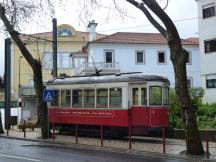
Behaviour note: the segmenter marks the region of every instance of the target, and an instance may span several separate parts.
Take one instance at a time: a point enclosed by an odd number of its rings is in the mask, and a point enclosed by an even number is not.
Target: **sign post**
[[[46,88],[43,92],[43,101],[46,102],[50,102],[54,100],[54,91],[52,90],[46,90]],[[48,130],[47,129],[48,132],[48,138],[49,136],[49,131],[50,133],[49,124],[49,111],[47,111],[47,120],[48,128],[47,126]]]
[[[48,102],[53,101],[54,97],[54,91],[52,90],[44,90],[43,93],[43,100],[44,102]]]

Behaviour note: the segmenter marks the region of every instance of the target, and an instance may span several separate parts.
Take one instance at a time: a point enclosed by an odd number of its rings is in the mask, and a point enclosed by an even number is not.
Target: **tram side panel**
[[[128,125],[128,110],[123,110],[117,109],[119,110],[101,110],[87,109],[61,108],[50,108],[49,111],[49,119],[50,123],[67,124],[74,124],[91,125],[95,125],[112,126],[127,127]]]

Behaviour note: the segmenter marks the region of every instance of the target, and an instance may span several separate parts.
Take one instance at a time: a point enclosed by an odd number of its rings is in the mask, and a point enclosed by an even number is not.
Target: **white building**
[[[168,77],[171,83],[171,86],[174,87],[174,73],[172,64],[170,60],[170,51],[166,41],[161,34],[157,33],[138,33],[118,32],[100,39],[89,42],[87,46],[89,51],[88,62],[83,64],[83,65],[80,69],[79,73],[93,73],[95,69],[94,66],[96,66],[98,70],[102,70],[101,73],[133,72],[138,72],[151,73]],[[193,87],[201,87],[200,70],[200,59],[199,52],[198,39],[194,38],[186,39],[181,41],[185,49],[189,51],[190,54],[188,58],[187,68],[188,84]]]
[[[216,102],[216,8],[215,10],[216,4],[216,0],[196,0],[198,5],[199,28],[199,38],[200,50],[201,70],[201,74],[202,86],[205,90],[204,102],[210,102],[208,103]]]

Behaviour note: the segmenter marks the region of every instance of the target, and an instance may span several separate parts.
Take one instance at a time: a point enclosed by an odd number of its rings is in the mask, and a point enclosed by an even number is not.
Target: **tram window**
[[[141,88],[141,105],[146,105],[147,103],[147,92],[146,88]]]
[[[95,90],[85,90],[84,93],[84,107],[87,108],[94,108],[95,106]]]
[[[110,91],[110,104],[109,102],[110,108],[117,108],[122,107],[122,89],[120,88],[111,88]]]
[[[59,106],[60,95],[59,94],[59,90],[54,90],[54,98],[52,102],[51,101],[51,106]]]
[[[168,87],[164,87],[163,90],[163,105],[168,105],[169,103],[169,88]]]
[[[138,101],[139,101],[138,97],[139,99],[139,92],[138,88],[133,88],[132,91],[132,105],[139,105]]]
[[[74,107],[81,108],[82,106],[82,90],[73,90],[72,101],[73,104],[71,105]]]
[[[162,103],[162,88],[157,86],[153,86],[151,87],[150,88],[150,105],[161,105]]]
[[[70,90],[61,90],[61,106],[70,106],[71,92]]]
[[[108,89],[98,89],[97,92],[97,106],[95,107],[100,108],[107,108],[108,106]]]

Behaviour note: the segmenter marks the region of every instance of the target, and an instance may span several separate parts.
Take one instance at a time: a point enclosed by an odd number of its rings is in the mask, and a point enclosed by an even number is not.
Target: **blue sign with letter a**
[[[52,90],[44,90],[43,93],[43,101],[48,102],[49,102],[54,100],[54,91]]]

